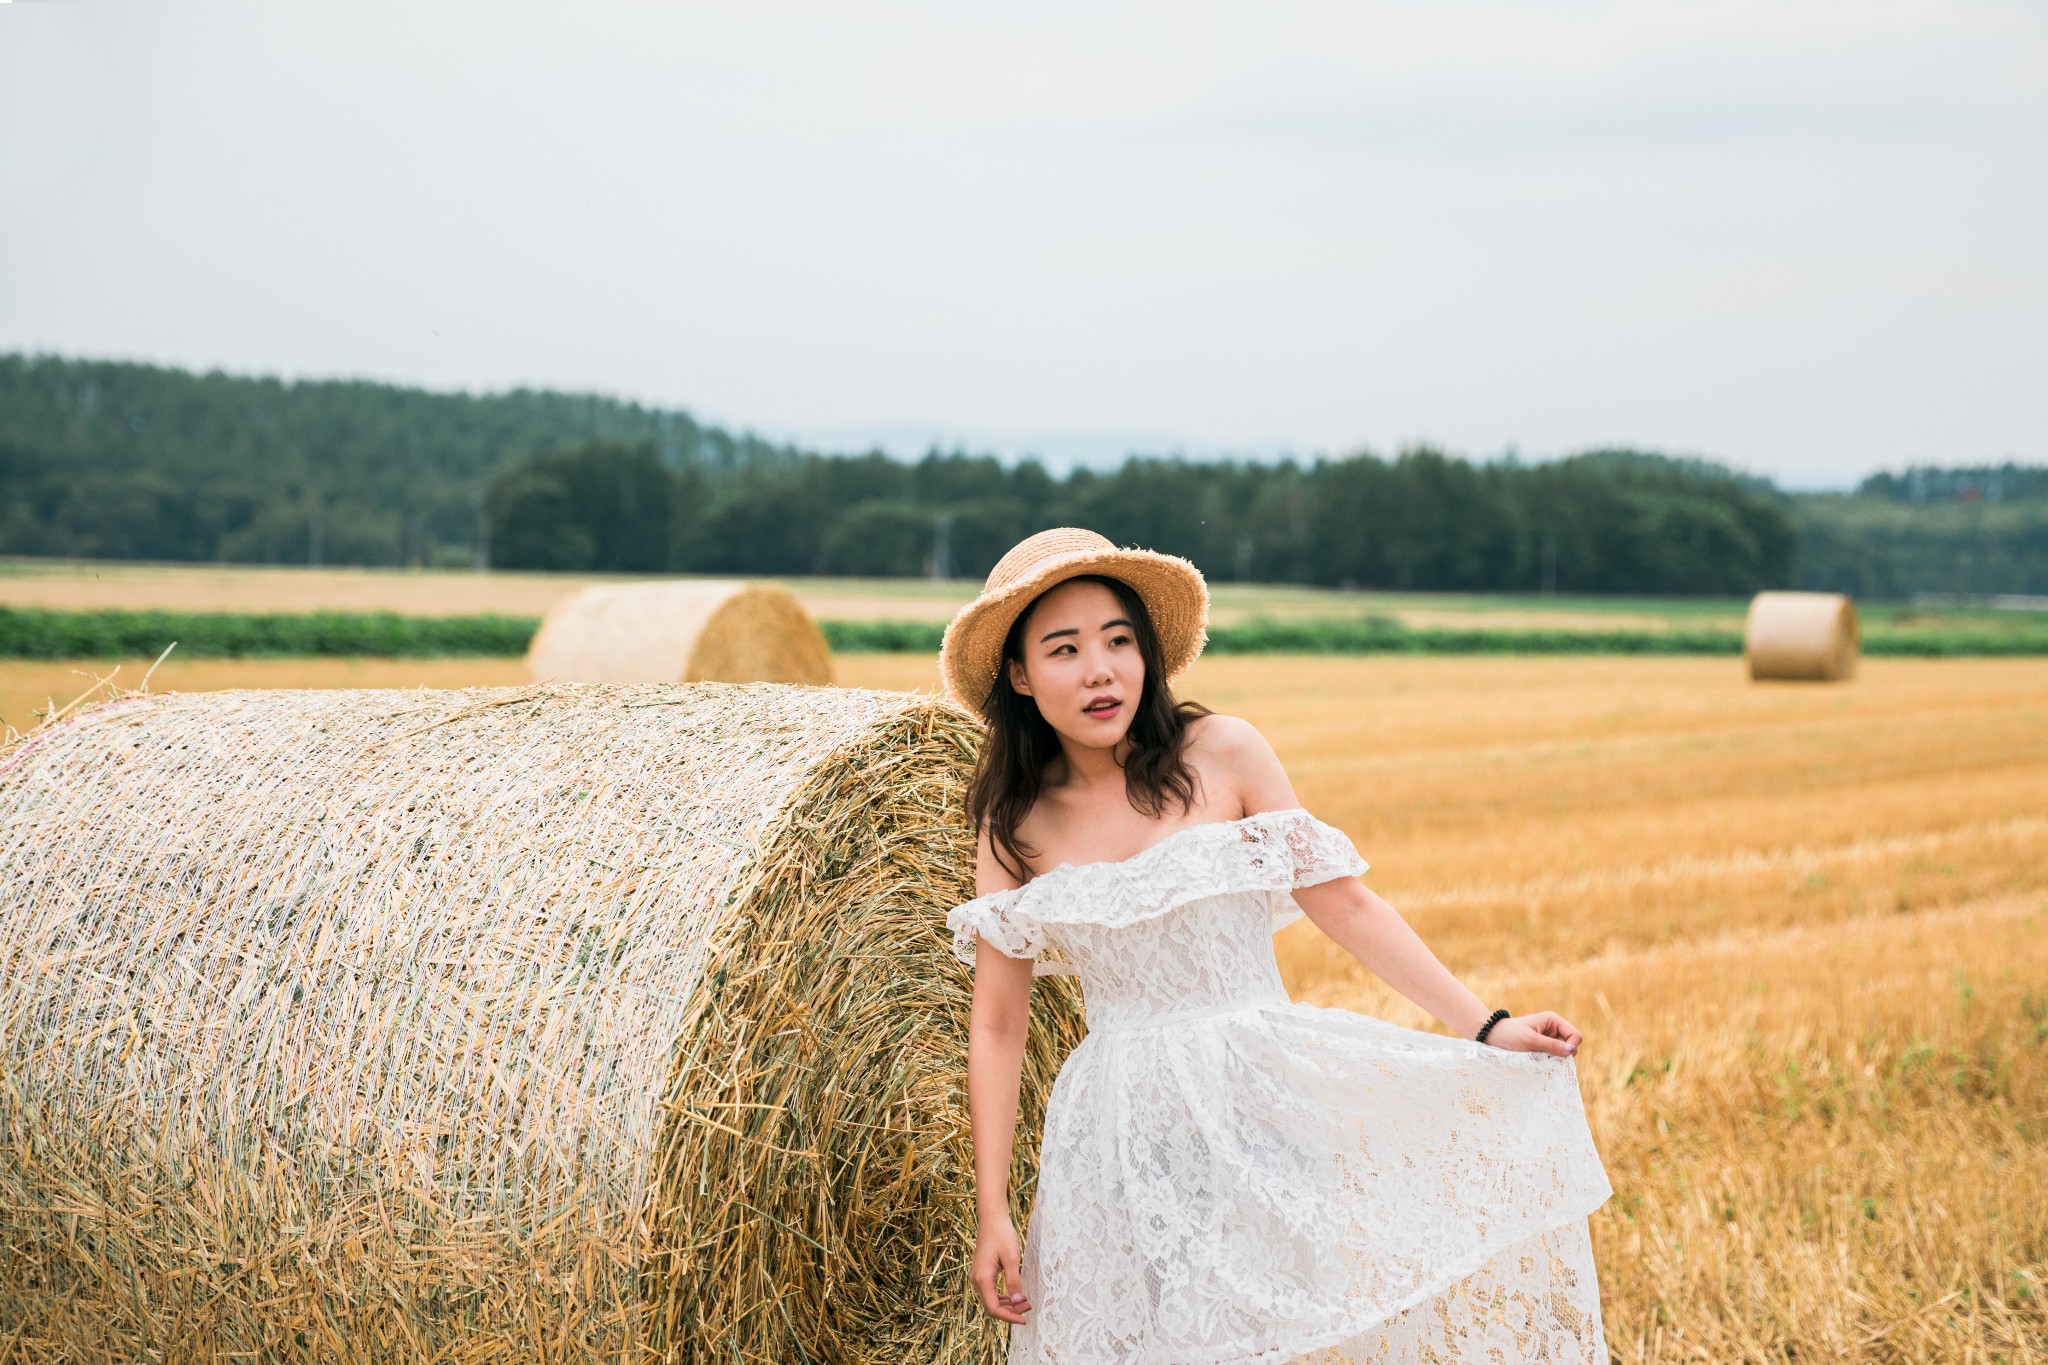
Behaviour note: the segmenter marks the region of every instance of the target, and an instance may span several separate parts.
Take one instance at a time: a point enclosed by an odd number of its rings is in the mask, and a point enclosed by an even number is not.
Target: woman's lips
[[[1093,703],[1083,708],[1085,714],[1098,718],[1107,718],[1113,716],[1121,707],[1121,701],[1107,701],[1109,702]]]

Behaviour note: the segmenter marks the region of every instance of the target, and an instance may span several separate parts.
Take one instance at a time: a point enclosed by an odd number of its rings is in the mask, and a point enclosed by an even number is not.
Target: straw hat
[[[1147,550],[1118,548],[1102,535],[1084,529],[1062,527],[1039,532],[1015,545],[990,572],[982,594],[961,609],[946,629],[939,664],[949,696],[979,712],[998,679],[1003,644],[1015,620],[1040,594],[1059,583],[1081,575],[1100,574],[1128,584],[1146,605],[1157,633],[1168,678],[1186,670],[1205,644],[1208,597],[1205,579],[1187,559]]]

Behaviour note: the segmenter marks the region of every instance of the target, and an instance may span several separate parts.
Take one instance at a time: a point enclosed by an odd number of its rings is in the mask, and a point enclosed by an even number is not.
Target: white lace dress
[[[1010,1336],[1009,1365],[1267,1365],[1379,1361],[1607,1362],[1586,1218],[1612,1191],[1585,1121],[1574,1061],[1405,1028],[1355,1012],[1291,1003],[1283,989],[1269,935],[1301,914],[1290,890],[1364,872],[1367,865],[1342,833],[1297,808],[1186,828],[1125,861],[1063,866],[950,911],[955,953],[971,964],[979,936],[1010,957],[1034,958],[1053,947],[1065,961],[1038,960],[1035,973],[1078,972],[1090,1031],[1064,1062],[1048,1102],[1021,1275],[1033,1309]]]

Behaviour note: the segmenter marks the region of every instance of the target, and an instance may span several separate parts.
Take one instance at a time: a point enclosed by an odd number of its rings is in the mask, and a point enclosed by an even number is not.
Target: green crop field
[[[591,583],[623,580],[590,575],[148,564],[0,559],[0,657],[105,657],[153,652],[175,637],[188,655],[431,657],[520,653],[537,620],[561,597]],[[1746,601],[1726,598],[1649,598],[1359,592],[1279,585],[1219,584],[1213,587],[1212,624],[1219,653],[1732,653],[1738,649]],[[958,580],[783,578],[842,652],[918,652],[937,648],[939,628],[980,585]],[[2024,655],[2048,653],[2048,613],[1871,602],[1859,606],[1868,653],[1916,655]]]

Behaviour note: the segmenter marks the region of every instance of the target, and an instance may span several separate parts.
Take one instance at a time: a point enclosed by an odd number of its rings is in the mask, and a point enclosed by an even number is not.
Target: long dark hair
[[[1028,880],[1026,860],[1036,852],[1017,837],[1018,826],[1041,794],[1046,766],[1062,752],[1057,734],[1032,698],[1016,692],[1009,681],[1009,661],[1023,659],[1023,627],[1040,599],[1036,598],[1015,619],[1005,639],[995,682],[982,711],[988,730],[968,791],[968,813],[977,831],[986,829],[997,862],[1021,880]],[[1123,765],[1128,799],[1133,807],[1150,818],[1162,818],[1170,801],[1186,813],[1197,796],[1195,776],[1185,757],[1188,721],[1211,712],[1197,702],[1176,700],[1166,679],[1161,648],[1152,618],[1138,593],[1117,578],[1090,574],[1061,581],[1098,583],[1113,592],[1132,628],[1144,667],[1144,682],[1127,733],[1129,749]]]

